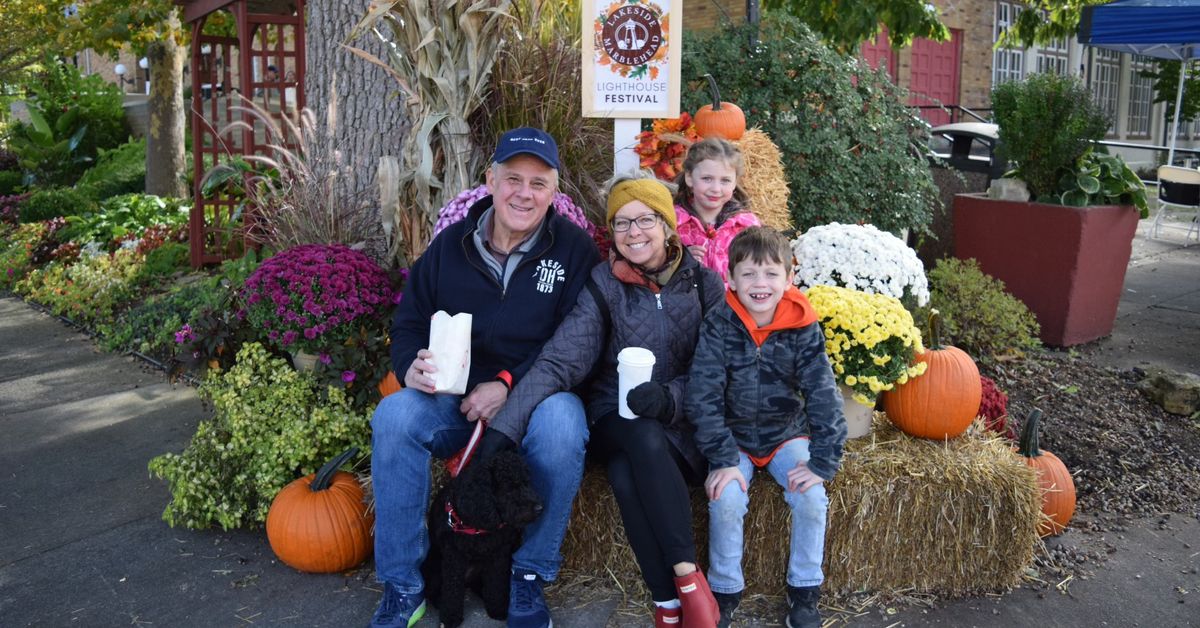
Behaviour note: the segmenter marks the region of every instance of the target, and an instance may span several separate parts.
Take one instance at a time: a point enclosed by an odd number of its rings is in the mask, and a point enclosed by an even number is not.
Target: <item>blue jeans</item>
[[[797,462],[809,460],[809,440],[797,438],[787,442],[778,450],[766,469],[784,489],[784,498],[791,511],[790,549],[787,573],[787,584],[796,587],[818,586],[823,582],[822,566],[828,499],[823,484],[812,487],[803,493],[787,490],[787,472],[796,466]],[[709,503],[710,524],[709,535],[710,562],[708,579],[712,592],[735,593],[742,591],[745,586],[741,563],[744,543],[743,531],[744,517],[748,510],[748,496],[735,481],[727,484],[720,496]],[[739,469],[749,484],[753,477],[754,465],[744,452],[739,452]]]
[[[372,421],[372,479],[376,510],[375,557],[378,581],[391,583],[399,592],[409,594],[424,592],[420,566],[429,549],[425,515],[430,499],[430,457],[447,458],[465,446],[475,426],[458,411],[461,396],[423,393],[408,388],[384,398],[377,408]],[[541,517],[525,530],[523,544],[513,556],[513,567],[534,572],[547,581],[555,580],[561,561],[560,548],[582,474],[588,432],[583,404],[571,393],[557,393],[540,403],[532,414],[525,437],[518,448],[529,464],[534,487],[543,500],[544,509]]]

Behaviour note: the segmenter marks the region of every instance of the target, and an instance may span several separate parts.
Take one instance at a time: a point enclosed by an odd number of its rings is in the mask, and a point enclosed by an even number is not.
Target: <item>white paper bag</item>
[[[470,371],[471,353],[470,354],[472,315],[468,313],[462,313],[452,316],[444,311],[439,311],[432,317],[429,348],[433,355],[432,360],[438,370],[431,375],[435,382],[435,391],[439,393],[465,394]]]

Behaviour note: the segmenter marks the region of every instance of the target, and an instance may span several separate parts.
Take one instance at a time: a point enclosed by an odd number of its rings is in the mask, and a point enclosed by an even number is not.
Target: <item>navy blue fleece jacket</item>
[[[540,235],[532,249],[521,260],[506,289],[486,266],[471,237],[481,216],[493,203],[490,195],[473,204],[465,219],[454,224],[435,237],[423,255],[413,265],[391,328],[391,361],[398,378],[402,378],[420,350],[428,347],[431,317],[440,309],[452,314],[472,313],[471,369],[466,391],[470,392],[479,383],[495,380],[500,371],[509,371],[515,383],[528,371],[539,351],[574,304],[593,267],[600,261],[598,249],[586,232],[550,209],[542,225]]]

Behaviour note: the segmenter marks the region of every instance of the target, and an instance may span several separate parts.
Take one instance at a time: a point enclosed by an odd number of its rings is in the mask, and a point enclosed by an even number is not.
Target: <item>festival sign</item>
[[[583,4],[583,116],[588,117],[629,118],[673,118],[679,115],[680,66],[682,0],[627,0],[612,2],[585,0]]]

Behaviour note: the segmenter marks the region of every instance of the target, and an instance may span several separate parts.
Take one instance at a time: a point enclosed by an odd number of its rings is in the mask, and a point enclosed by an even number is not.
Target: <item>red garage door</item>
[[[962,37],[962,30],[951,29],[952,38],[948,41],[939,43],[926,39],[916,39],[912,47],[910,91],[912,92],[910,105],[938,105],[945,107],[959,104],[961,43]],[[933,125],[945,124],[952,121],[949,113],[936,108],[922,109],[922,117]]]

